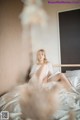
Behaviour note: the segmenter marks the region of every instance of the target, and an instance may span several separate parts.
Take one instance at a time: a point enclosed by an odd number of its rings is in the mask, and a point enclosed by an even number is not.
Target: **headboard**
[[[61,67],[61,72],[65,73],[66,71],[71,70],[80,70],[80,67]]]
[[[66,71],[79,70],[80,70],[80,64],[55,64],[52,66],[61,68],[61,72],[65,73]]]

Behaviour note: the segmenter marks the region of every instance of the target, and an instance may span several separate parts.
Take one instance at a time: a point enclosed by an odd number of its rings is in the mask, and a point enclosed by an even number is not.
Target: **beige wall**
[[[59,27],[58,12],[60,12],[70,10],[80,8],[80,4],[69,4],[71,5],[64,4],[60,5],[62,4],[58,5],[54,4],[49,4],[48,5],[47,0],[45,0],[45,2],[44,7],[48,14],[50,18],[49,23],[49,25],[47,29],[41,31],[41,29],[39,28],[33,29],[33,33],[34,33],[36,34],[32,34],[32,41],[33,53],[35,57],[36,50],[41,49],[39,48],[44,48],[46,50],[47,54],[47,56],[49,60],[50,61],[55,64],[57,64],[61,63],[60,46],[60,42],[59,31]],[[35,58],[36,57],[32,58],[35,59]]]
[[[0,0],[0,94],[11,88],[16,85],[17,81],[24,78],[25,75],[27,71],[29,61],[28,54],[27,46],[29,45],[28,41],[26,42],[25,43],[26,47],[24,50],[24,46],[21,36],[22,38],[22,31],[20,22],[19,17],[19,15],[22,9],[22,2],[21,4],[20,0]]]

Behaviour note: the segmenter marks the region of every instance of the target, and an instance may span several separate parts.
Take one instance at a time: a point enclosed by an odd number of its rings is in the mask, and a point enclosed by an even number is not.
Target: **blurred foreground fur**
[[[63,101],[61,103],[60,98],[60,90],[63,88],[58,84],[53,85],[52,89],[51,87],[50,89],[44,86],[43,87],[37,84],[33,85],[34,84],[25,84],[23,85],[22,85],[16,89],[5,95],[2,100],[4,102],[5,99],[6,104],[3,104],[2,108],[5,108],[5,111],[10,111],[8,112],[13,113],[13,109],[15,108],[18,103],[20,103],[20,107],[21,109],[20,113],[21,113],[20,115],[22,119],[20,120],[54,120],[50,118],[57,112],[57,111],[61,106],[61,105]],[[76,115],[74,111],[70,110],[72,111],[69,111],[69,119],[67,120],[75,120],[75,115]],[[18,101],[13,104],[11,104],[11,101],[15,101],[16,99],[16,97],[17,97]],[[15,96],[17,94],[19,94],[19,96]],[[13,120],[11,117],[9,120]],[[18,110],[17,113],[19,112]],[[7,105],[9,106],[6,106]],[[31,119],[28,119],[29,118]]]
[[[51,115],[53,115],[59,107],[59,103],[60,105],[58,97],[59,96],[58,93],[59,95],[60,86],[56,87],[58,86],[55,86],[50,90],[46,88],[42,88],[38,85],[29,85],[28,83],[27,87],[25,86],[23,90],[22,88],[21,94],[21,98],[20,102],[22,111],[24,118],[24,120],[26,119],[27,120],[27,118],[31,118],[33,120],[50,120]]]
[[[21,91],[21,96],[20,103],[23,115],[24,120],[54,120],[50,118],[52,117],[51,116],[59,109],[60,105],[59,94],[59,90],[60,92],[61,87],[60,85],[56,85],[51,89],[50,90],[46,88],[42,88],[38,85],[29,85],[29,83],[26,87],[26,84]],[[70,111],[69,116],[69,120],[74,120],[74,112],[72,111]]]

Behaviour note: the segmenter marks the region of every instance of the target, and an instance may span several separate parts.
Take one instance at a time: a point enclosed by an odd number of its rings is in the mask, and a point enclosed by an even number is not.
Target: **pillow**
[[[66,71],[65,76],[66,74],[66,76],[70,81],[74,87],[77,87],[78,86],[79,88],[80,84],[80,70],[74,70],[70,71]]]
[[[73,70],[71,71],[66,71],[66,73],[65,73],[67,77],[78,76],[76,77],[80,78],[80,70]]]
[[[68,79],[74,87],[77,87],[79,82],[79,78],[77,76],[73,76],[71,77],[67,77]]]

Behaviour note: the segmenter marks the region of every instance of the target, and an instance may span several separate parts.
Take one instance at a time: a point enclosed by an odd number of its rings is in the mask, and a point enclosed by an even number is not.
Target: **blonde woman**
[[[36,79],[36,82],[40,83],[44,83],[56,81],[57,83],[61,85],[68,90],[71,90],[72,86],[73,87],[69,81],[64,74],[65,73],[55,72],[53,66],[50,62],[49,63],[46,57],[46,54],[44,49],[41,49],[37,51],[37,63],[34,65],[33,66],[30,74],[31,78],[32,81],[33,79],[33,83]]]

